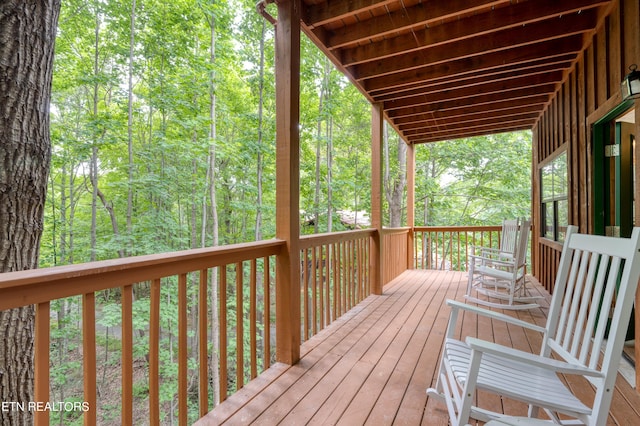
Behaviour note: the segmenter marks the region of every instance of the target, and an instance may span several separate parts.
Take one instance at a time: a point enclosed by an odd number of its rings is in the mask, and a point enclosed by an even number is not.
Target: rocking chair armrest
[[[448,299],[447,304],[454,310],[460,309],[480,315],[493,319],[499,320],[518,326],[542,333],[546,332],[545,328],[510,316],[499,312],[493,311],[476,306],[454,300]]]
[[[499,254],[500,250],[497,248],[488,247],[471,245],[470,247],[471,247],[474,253],[479,252],[485,252]]]
[[[489,262],[494,265],[509,267],[515,267],[515,261],[502,258],[498,256],[494,257],[472,254],[467,255],[471,261],[482,261]]]
[[[557,373],[578,375],[596,377],[604,377],[603,372],[586,367],[539,355],[530,353],[472,337],[467,337],[465,341],[470,348],[476,351],[489,354],[507,359],[524,363],[530,366],[552,371]]]

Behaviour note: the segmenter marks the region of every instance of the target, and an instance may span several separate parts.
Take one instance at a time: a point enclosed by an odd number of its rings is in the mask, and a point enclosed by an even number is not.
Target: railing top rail
[[[383,228],[382,230],[382,234],[385,235],[401,234],[410,232],[411,231],[411,227],[398,227],[396,228]]]
[[[467,232],[480,231],[497,231],[501,230],[501,225],[481,225],[479,226],[422,226],[414,227],[414,231],[419,231],[442,232],[442,231],[449,232],[462,232],[469,231]]]
[[[148,255],[62,266],[4,273],[0,274],[0,310],[8,309],[102,290],[121,286],[199,270],[278,254],[284,246],[284,241],[276,239],[263,241]]]
[[[300,237],[299,247],[301,250],[313,247],[364,238],[367,238],[375,233],[375,229],[371,228],[358,230],[336,232],[309,235],[305,235]]]

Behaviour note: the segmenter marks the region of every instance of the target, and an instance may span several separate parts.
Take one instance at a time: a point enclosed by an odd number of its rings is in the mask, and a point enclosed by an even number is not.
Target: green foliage
[[[49,266],[178,250],[213,244],[214,233],[210,193],[210,153],[215,151],[214,168],[219,244],[254,241],[257,212],[262,213],[261,232],[263,239],[275,236],[275,139],[274,28],[255,12],[255,0],[136,0],[133,40],[130,28],[133,2],[69,0],[63,2],[56,45],[51,110],[52,160],[40,265]],[[308,39],[302,39],[300,119],[300,200],[302,233],[322,232],[331,231],[344,230],[337,211],[369,211],[371,203],[370,106],[365,99]],[[416,147],[416,225],[498,224],[505,217],[530,216],[530,136],[526,131]],[[52,311],[58,314],[51,324],[52,394],[61,400],[81,397],[81,302],[77,297],[53,302]],[[161,398],[165,420],[171,422],[177,379],[177,278],[162,280],[160,349],[161,363]],[[117,379],[108,376],[109,367],[120,362],[119,331],[123,322],[119,292],[110,292],[98,297],[97,319],[101,388],[106,396]],[[243,336],[245,366],[249,361],[249,290],[244,288],[240,308],[235,288],[228,288],[229,389],[235,389],[237,335],[236,326],[240,314],[245,316]],[[137,284],[133,303],[134,359],[143,366],[149,361],[149,283]],[[148,396],[147,378],[136,377],[134,388],[136,404],[144,405]],[[117,424],[118,400],[105,402],[101,420]],[[390,139],[390,176],[397,177],[398,171],[393,135]],[[96,183],[91,180],[91,161],[96,152]],[[188,298],[197,298],[197,286],[190,281]],[[249,266],[245,264],[240,272],[248,283]],[[211,117],[211,96],[215,94],[215,115]],[[211,49],[212,25],[215,33],[213,58]],[[258,304],[266,297],[258,286]],[[190,357],[190,371],[196,371],[195,361]],[[230,267],[229,279],[239,272]],[[77,419],[64,418],[64,425]],[[197,308],[189,305],[189,316]]]
[[[504,218],[531,217],[531,132],[514,132],[424,145],[416,147],[416,225],[498,225]]]

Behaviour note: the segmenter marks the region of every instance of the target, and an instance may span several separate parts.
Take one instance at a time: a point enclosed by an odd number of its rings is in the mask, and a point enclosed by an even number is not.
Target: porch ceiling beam
[[[485,121],[462,123],[453,123],[441,126],[434,126],[428,129],[421,129],[410,134],[405,133],[405,137],[409,139],[414,139],[420,137],[430,137],[437,136],[444,133],[448,134],[452,132],[464,132],[472,130],[481,130],[503,128],[504,126],[521,125],[533,125],[537,119],[537,115],[527,118],[519,117],[502,118],[500,120],[492,118]]]
[[[379,37],[428,25],[445,19],[457,17],[461,14],[473,13],[491,7],[511,3],[507,0],[477,0],[472,5],[466,0],[452,0],[445,2],[423,2],[411,7],[405,8],[386,14],[374,17],[368,20],[366,25],[361,25],[361,22],[334,30],[327,40],[326,47],[331,50],[369,40],[373,37]],[[314,25],[314,22],[307,22],[307,25]]]
[[[532,98],[527,98],[515,100],[505,100],[494,103],[490,105],[468,106],[456,110],[446,111],[435,111],[427,113],[423,112],[411,116],[407,116],[394,119],[393,123],[397,126],[409,125],[413,123],[425,122],[429,120],[449,120],[457,118],[463,118],[471,116],[475,114],[480,115],[488,115],[488,110],[492,114],[510,111],[514,113],[528,111],[540,111],[540,105],[545,105],[548,101],[548,95],[543,95]],[[401,127],[405,130],[409,127]]]
[[[572,15],[500,31],[472,38],[464,42],[443,44],[432,47],[421,47],[415,51],[404,51],[394,52],[394,57],[346,68],[357,81],[396,73],[414,69],[422,68],[426,65],[444,64],[450,61],[490,54],[503,54],[510,51],[522,53],[531,46],[548,41],[569,38],[574,35],[593,31],[597,23],[596,14],[592,11],[588,11],[581,14]],[[380,50],[382,56],[390,56],[390,51]]]
[[[474,119],[462,119],[454,121],[445,121],[441,123],[436,120],[432,120],[424,123],[414,123],[413,127],[409,127],[402,133],[407,137],[414,137],[420,135],[424,135],[438,131],[444,131],[458,129],[472,128],[479,125],[496,125],[508,122],[537,120],[539,113],[535,112],[511,113],[506,113],[502,115],[478,116]]]
[[[384,109],[387,111],[415,106],[431,104],[441,102],[457,100],[464,100],[478,95],[478,87],[471,86],[458,89],[453,89],[437,91],[390,101],[384,102]],[[495,82],[491,81],[483,85],[482,92],[484,95],[495,94],[517,90],[539,87],[542,89],[552,84],[561,82],[563,77],[563,73],[559,71],[533,76],[519,77]]]
[[[454,77],[445,81],[418,83],[408,88],[398,91],[392,91],[379,93],[375,98],[376,101],[392,101],[415,96],[419,94],[427,94],[456,89],[464,89],[474,87],[477,93],[479,86],[490,82],[495,83],[520,78],[528,77],[534,79],[539,75],[550,76],[551,81],[555,81],[556,75],[563,75],[566,70],[570,69],[574,55],[564,58],[560,58],[552,63],[541,63],[533,62],[520,67],[516,73],[513,67],[505,67],[501,69],[482,70],[478,72],[473,76],[464,76]]]
[[[524,50],[514,49],[450,61],[445,64],[437,64],[384,76],[369,79],[361,83],[365,90],[370,93],[378,91],[387,91],[391,88],[406,88],[417,83],[428,81],[436,81],[459,75],[465,75],[469,76],[482,70],[499,69],[503,70],[506,63],[516,71],[530,62],[545,59],[550,62],[554,58],[561,57],[566,61],[566,55],[573,54],[574,60],[582,49],[584,38],[580,35],[575,35],[564,39],[553,40],[535,44]]]
[[[448,43],[456,42],[473,37],[478,37],[542,21],[555,21],[559,17],[581,12],[581,17],[589,9],[608,2],[601,0],[574,0],[570,1],[543,0],[539,1],[519,3],[509,7],[496,9],[489,12],[476,15],[441,25],[426,28],[416,29],[409,33],[392,38],[388,38],[375,42],[343,49],[340,53],[341,61],[347,67],[361,63],[376,60],[395,55]],[[594,14],[594,10],[588,12]]]
[[[462,99],[434,103],[388,111],[387,116],[392,119],[400,117],[439,111],[443,112],[452,110],[467,109],[471,107],[484,107],[489,110],[491,104],[504,101],[513,102],[519,100],[540,99],[545,98],[547,101],[551,95],[555,92],[555,85],[551,84],[550,85],[521,89],[512,90],[507,92],[469,97]]]
[[[410,143],[418,144],[435,142],[447,140],[466,138],[476,136],[483,136],[490,133],[491,134],[503,133],[507,132],[531,129],[531,125],[512,125],[494,129],[488,132],[487,130],[477,130],[466,132],[453,132],[449,134],[442,134],[431,137],[420,137],[413,139],[409,139]]]
[[[334,22],[382,7],[398,2],[395,0],[354,0],[350,1],[336,0],[329,0],[314,7],[306,8],[303,21],[310,29],[320,25],[325,25]]]
[[[447,124],[449,120],[446,116],[444,120],[437,117],[429,117],[424,115],[422,116],[414,116],[409,118],[411,121],[398,126],[397,129],[404,134],[408,134],[409,131],[414,130],[418,131],[422,128],[426,128],[436,126],[443,126]],[[495,117],[499,119],[506,117],[519,116],[539,115],[539,105],[509,108],[498,110],[492,110],[491,117]],[[456,122],[475,122],[480,120],[487,119],[487,113],[486,111],[467,114],[463,116],[454,117]]]

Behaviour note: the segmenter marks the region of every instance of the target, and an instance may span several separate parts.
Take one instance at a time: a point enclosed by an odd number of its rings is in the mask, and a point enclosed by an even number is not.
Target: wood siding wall
[[[567,71],[565,79],[533,129],[533,151],[532,186],[534,229],[532,244],[533,275],[551,292],[562,245],[541,238],[540,173],[540,167],[560,152],[567,151],[568,173],[569,223],[579,226],[580,232],[593,232],[593,222],[591,159],[591,125],[621,103],[620,84],[631,64],[640,64],[640,0],[620,0],[612,2],[608,16],[600,25],[593,39],[585,41],[587,48],[573,69]],[[638,219],[640,210],[636,203],[636,225],[640,223]],[[636,135],[640,135],[640,124],[636,118]],[[636,117],[638,112],[640,102],[636,101]],[[637,204],[640,197],[636,195]]]

